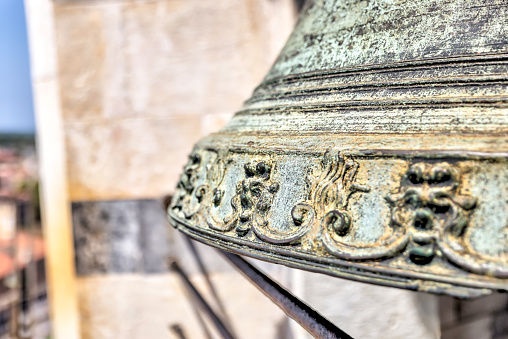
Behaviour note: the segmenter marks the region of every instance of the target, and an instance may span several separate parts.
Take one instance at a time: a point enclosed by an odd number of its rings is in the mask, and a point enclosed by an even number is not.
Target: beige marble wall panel
[[[206,338],[179,277],[174,274],[148,276],[130,275],[115,275],[80,278],[78,280],[80,307],[82,322],[87,325],[82,327],[82,338],[104,339],[115,338],[178,338],[169,328],[178,323],[183,329],[187,338],[199,339]],[[281,338],[280,334],[286,318],[285,314],[251,284],[245,282],[245,278],[234,271],[233,273],[224,273],[210,276],[213,282],[228,314],[235,332],[241,334],[241,338],[249,339],[262,338],[270,339]],[[214,300],[209,293],[204,278],[195,275],[193,282],[209,301]],[[209,323],[208,328],[214,329]]]
[[[188,117],[171,117],[164,119],[142,119],[138,118],[96,123],[69,123],[66,127],[66,139],[71,197],[71,201],[139,198],[150,197],[161,197],[174,188],[182,169],[181,164],[185,163],[194,143],[199,139],[201,118],[197,115]]]
[[[64,16],[58,10],[55,14],[59,76],[61,87],[61,101],[63,114],[66,121],[71,117],[76,120],[90,119],[100,117],[102,113],[103,107],[104,68],[103,60],[105,55],[106,43],[106,38],[103,32],[103,26],[105,19],[103,13],[99,9],[93,8],[87,11],[66,11]]]
[[[293,292],[343,330],[354,338],[377,338],[404,339],[409,338],[436,339],[440,338],[439,319],[437,297],[433,295],[394,288],[373,285],[341,279],[315,273],[293,270],[295,284],[300,286]],[[297,330],[295,339],[312,339],[311,335]]]
[[[250,95],[255,86],[260,83],[291,31],[296,15],[292,0],[271,1],[233,0],[206,1],[194,0],[162,0],[158,1],[56,1],[55,14],[59,75],[69,163],[70,193],[72,200],[95,200],[154,197],[171,192],[193,143],[205,134],[219,130]]]

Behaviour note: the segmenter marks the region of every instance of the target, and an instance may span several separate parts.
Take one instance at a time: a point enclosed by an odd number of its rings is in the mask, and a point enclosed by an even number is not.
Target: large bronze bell
[[[189,236],[214,247],[289,266],[365,282],[422,291],[468,297],[508,288],[508,2],[495,0],[316,0],[307,6],[280,56],[260,86],[225,128],[198,142],[185,168],[168,211],[172,224]]]

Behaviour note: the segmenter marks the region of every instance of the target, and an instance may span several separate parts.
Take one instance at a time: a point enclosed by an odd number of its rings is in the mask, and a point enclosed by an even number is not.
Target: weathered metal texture
[[[190,157],[168,210],[170,219],[181,231],[212,246],[270,261],[356,280],[423,291],[467,297],[508,289],[508,42],[508,2],[487,0],[351,1],[314,1],[305,11],[277,62],[252,97],[223,130],[200,141]]]

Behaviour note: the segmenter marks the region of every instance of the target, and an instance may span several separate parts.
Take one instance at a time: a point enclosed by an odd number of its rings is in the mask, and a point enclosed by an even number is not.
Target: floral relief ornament
[[[303,204],[298,204],[294,206],[285,225],[275,227],[270,220],[270,212],[275,196],[280,191],[280,184],[272,179],[275,169],[273,161],[259,159],[245,163],[243,167],[244,177],[236,186],[234,196],[228,201],[224,200],[225,189],[223,181],[228,167],[225,163],[227,156],[223,154],[219,156],[210,169],[208,181],[212,187],[209,200],[206,204],[205,218],[208,226],[215,231],[227,232],[234,229],[237,237],[244,237],[251,231],[260,239],[273,244],[291,243],[297,241],[309,230],[311,219],[305,218],[310,206]],[[222,218],[216,212],[227,203],[231,205],[231,213]]]
[[[264,161],[257,161],[246,163],[243,168],[244,172],[244,177],[242,181],[237,184],[235,194],[230,202],[232,210],[231,214],[221,219],[217,219],[211,212],[211,208],[218,208],[223,202],[224,191],[220,187],[226,169],[223,164],[223,160],[219,159],[209,173],[219,172],[219,175],[213,174],[214,177],[221,178],[213,180],[216,182],[211,193],[211,200],[206,213],[207,223],[210,228],[220,231],[228,231],[234,228],[239,236],[244,236],[256,225],[264,225],[267,223],[266,218],[272,203],[274,195],[279,189],[279,184],[271,180],[272,165]]]
[[[427,265],[437,256],[445,258],[467,269],[481,273],[485,273],[486,269],[469,269],[479,262],[476,257],[471,256],[462,239],[469,220],[470,215],[476,205],[476,199],[467,195],[460,193],[460,184],[461,174],[458,168],[448,163],[430,163],[421,162],[411,165],[401,180],[400,191],[385,198],[391,207],[391,222],[386,228],[385,234],[374,244],[357,244],[346,241],[344,237],[351,232],[351,221],[346,218],[337,218],[329,219],[340,226],[344,225],[348,227],[327,227],[325,222],[324,229],[323,242],[328,251],[332,254],[343,259],[352,260],[375,260],[391,258],[399,255],[407,249],[410,261],[418,265]],[[350,182],[354,182],[354,175],[349,175]],[[489,267],[488,271],[496,271]],[[464,258],[469,258],[465,264]],[[343,211],[341,215],[347,215]],[[344,178],[349,176],[340,175]]]
[[[476,204],[476,199],[467,195],[459,194],[460,174],[458,169],[447,163],[439,163],[435,164],[420,162],[411,166],[403,178],[399,193],[387,197],[387,201],[391,204],[391,220],[394,225],[408,229],[409,239],[409,258],[413,263],[421,265],[429,264],[435,256],[443,256],[439,246],[447,234],[457,239],[463,236],[466,227],[468,223],[470,214]]]
[[[425,265],[429,264],[436,256],[441,257],[470,272],[502,278],[508,278],[508,264],[500,258],[499,260],[487,260],[468,245],[465,236],[471,214],[477,204],[476,198],[460,193],[461,173],[457,167],[447,163],[418,163],[411,166],[404,177],[400,193],[386,198],[392,206],[392,224],[409,229],[409,259],[416,264]]]

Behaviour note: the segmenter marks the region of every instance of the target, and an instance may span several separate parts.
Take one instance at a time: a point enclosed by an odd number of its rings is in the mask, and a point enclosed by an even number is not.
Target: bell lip
[[[452,296],[463,299],[475,298],[491,294],[496,291],[508,291],[508,282],[504,284],[473,280],[468,278],[458,280],[453,278],[448,278],[434,274],[426,274],[388,267],[369,267],[369,265],[356,262],[349,262],[334,258],[318,258],[309,254],[289,252],[278,246],[265,243],[261,245],[240,239],[230,237],[221,233],[197,227],[175,215],[168,209],[167,214],[170,224],[179,231],[193,239],[214,248],[272,263],[281,264],[288,267],[364,283],[380,286],[399,288],[412,291]]]

